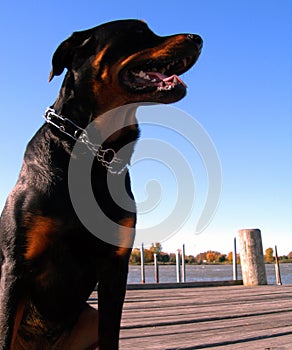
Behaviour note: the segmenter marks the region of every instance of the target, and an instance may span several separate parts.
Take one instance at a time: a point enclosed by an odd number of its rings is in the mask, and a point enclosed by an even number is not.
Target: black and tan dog
[[[118,349],[120,322],[126,286],[129,258],[136,220],[135,204],[124,209],[112,199],[107,185],[109,176],[116,189],[121,187],[121,196],[132,198],[129,176],[126,169],[123,176],[118,175],[121,169],[112,169],[116,153],[128,143],[134,144],[139,134],[134,107],[123,114],[123,110],[111,117],[102,115],[114,108],[140,102],[172,103],[180,99],[186,94],[186,86],[178,76],[188,70],[197,61],[203,42],[197,34],[181,34],[164,37],[158,36],[151,31],[144,22],[136,20],[122,20],[107,23],[85,31],[76,32],[58,47],[53,57],[50,79],[68,69],[58,98],[45,115],[47,121],[34,136],[27,146],[22,167],[17,184],[8,198],[0,222],[1,301],[0,330],[0,350],[89,349],[111,350]],[[70,159],[78,165],[82,157],[91,157],[93,149],[96,154],[91,173],[92,190],[99,206],[108,218],[116,224],[117,232],[103,232],[104,236],[115,234],[118,244],[110,244],[90,232],[81,222],[72,205],[68,188],[68,170]],[[99,146],[93,145],[89,134],[81,153],[72,157],[72,151],[77,139],[90,122],[100,135],[118,121],[120,128]],[[87,306],[86,301],[98,283],[98,313]],[[129,163],[133,146],[124,155],[121,168]],[[127,127],[122,126],[127,119]]]

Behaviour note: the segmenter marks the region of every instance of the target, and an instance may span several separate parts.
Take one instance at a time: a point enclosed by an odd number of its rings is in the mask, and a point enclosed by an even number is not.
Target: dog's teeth
[[[175,87],[172,85],[168,85],[164,86],[161,86],[157,87],[157,91],[164,91],[171,90]]]
[[[167,68],[166,66],[166,68],[162,68],[161,70],[161,74],[164,74]]]
[[[183,62],[185,68],[187,65],[187,59],[185,58],[182,60]]]
[[[143,78],[146,80],[150,80],[150,79],[149,75],[145,74],[145,76]]]
[[[176,77],[173,78],[173,83],[176,84],[177,84],[177,80],[178,81]]]
[[[139,77],[144,78],[146,75],[146,73],[141,70],[138,75]]]
[[[157,72],[157,68],[154,68],[150,71]]]

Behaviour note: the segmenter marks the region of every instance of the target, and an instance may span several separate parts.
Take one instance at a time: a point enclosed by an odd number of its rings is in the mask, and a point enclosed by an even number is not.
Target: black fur
[[[128,244],[123,248],[105,242],[88,231],[80,221],[72,205],[68,188],[68,168],[70,160],[82,163],[93,156],[85,146],[81,146],[81,153],[71,157],[75,141],[52,125],[45,123],[28,144],[17,183],[7,200],[0,222],[1,301],[0,328],[0,350],[15,350],[17,337],[33,345],[44,339],[53,347],[66,331],[72,329],[94,287],[98,284],[99,333],[99,350],[113,350],[118,348],[120,322],[127,281],[128,261],[131,251]],[[168,37],[159,37],[152,32],[144,22],[133,20],[113,22],[74,34],[60,45],[53,56],[53,68],[49,79],[61,74],[66,67],[67,72],[58,98],[52,106],[58,114],[65,116],[84,128],[91,122],[98,120],[103,113],[129,103],[158,102],[167,103],[176,101],[185,95],[185,87],[179,85],[170,91],[135,91],[122,83],[122,63],[129,58],[129,69],[139,64],[154,65],[188,56],[188,66],[177,68],[179,74],[189,69],[199,56],[201,45],[201,38],[184,34]],[[107,186],[107,169],[95,159],[92,166],[91,177],[93,193],[98,204],[111,220],[124,226],[133,239],[136,220],[136,211],[128,173],[122,176],[111,175],[114,187],[127,190],[120,192],[128,204],[128,209],[123,209],[112,199]],[[127,112],[132,121],[131,125],[120,130],[102,143],[104,148],[113,148],[116,152],[129,142],[133,142],[132,148],[123,155],[123,161],[129,164],[133,146],[139,134],[134,107]],[[105,123],[97,124],[97,132],[101,133]],[[159,58],[154,55],[159,51]]]

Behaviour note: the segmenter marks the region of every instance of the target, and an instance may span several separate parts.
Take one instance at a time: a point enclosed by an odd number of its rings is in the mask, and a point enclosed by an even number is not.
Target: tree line
[[[275,261],[275,257],[273,248],[267,248],[265,251],[265,256],[264,254],[265,262],[268,263],[274,263]],[[288,255],[279,256],[279,262],[283,263],[288,262],[292,263],[292,251],[288,253]]]
[[[194,255],[185,255],[185,264],[216,264],[220,263],[227,264],[233,262],[233,252],[229,252],[228,254],[223,254],[217,251],[208,250],[208,251]],[[162,245],[158,242],[153,243],[149,249],[144,248],[144,261],[147,265],[154,262],[154,254],[157,254],[157,259],[160,263],[165,264],[176,264],[176,254],[163,252]],[[137,248],[134,248],[130,257],[130,264],[140,264],[141,260],[141,250]],[[275,261],[274,252],[273,248],[269,248],[265,250],[264,258],[266,263],[272,263]],[[292,250],[288,255],[280,256],[279,259],[280,262],[292,262]],[[241,255],[237,254],[237,263],[240,263],[240,256]]]

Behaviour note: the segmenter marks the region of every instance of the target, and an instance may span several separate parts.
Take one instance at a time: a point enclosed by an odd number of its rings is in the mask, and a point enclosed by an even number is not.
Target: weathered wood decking
[[[270,286],[253,287],[235,286],[222,287],[150,290],[128,290],[124,307],[120,340],[120,350],[127,350],[137,349],[166,350],[182,349],[186,350],[195,349],[224,349],[228,350],[245,349],[249,350],[254,349],[292,350],[292,285],[280,286]]]

